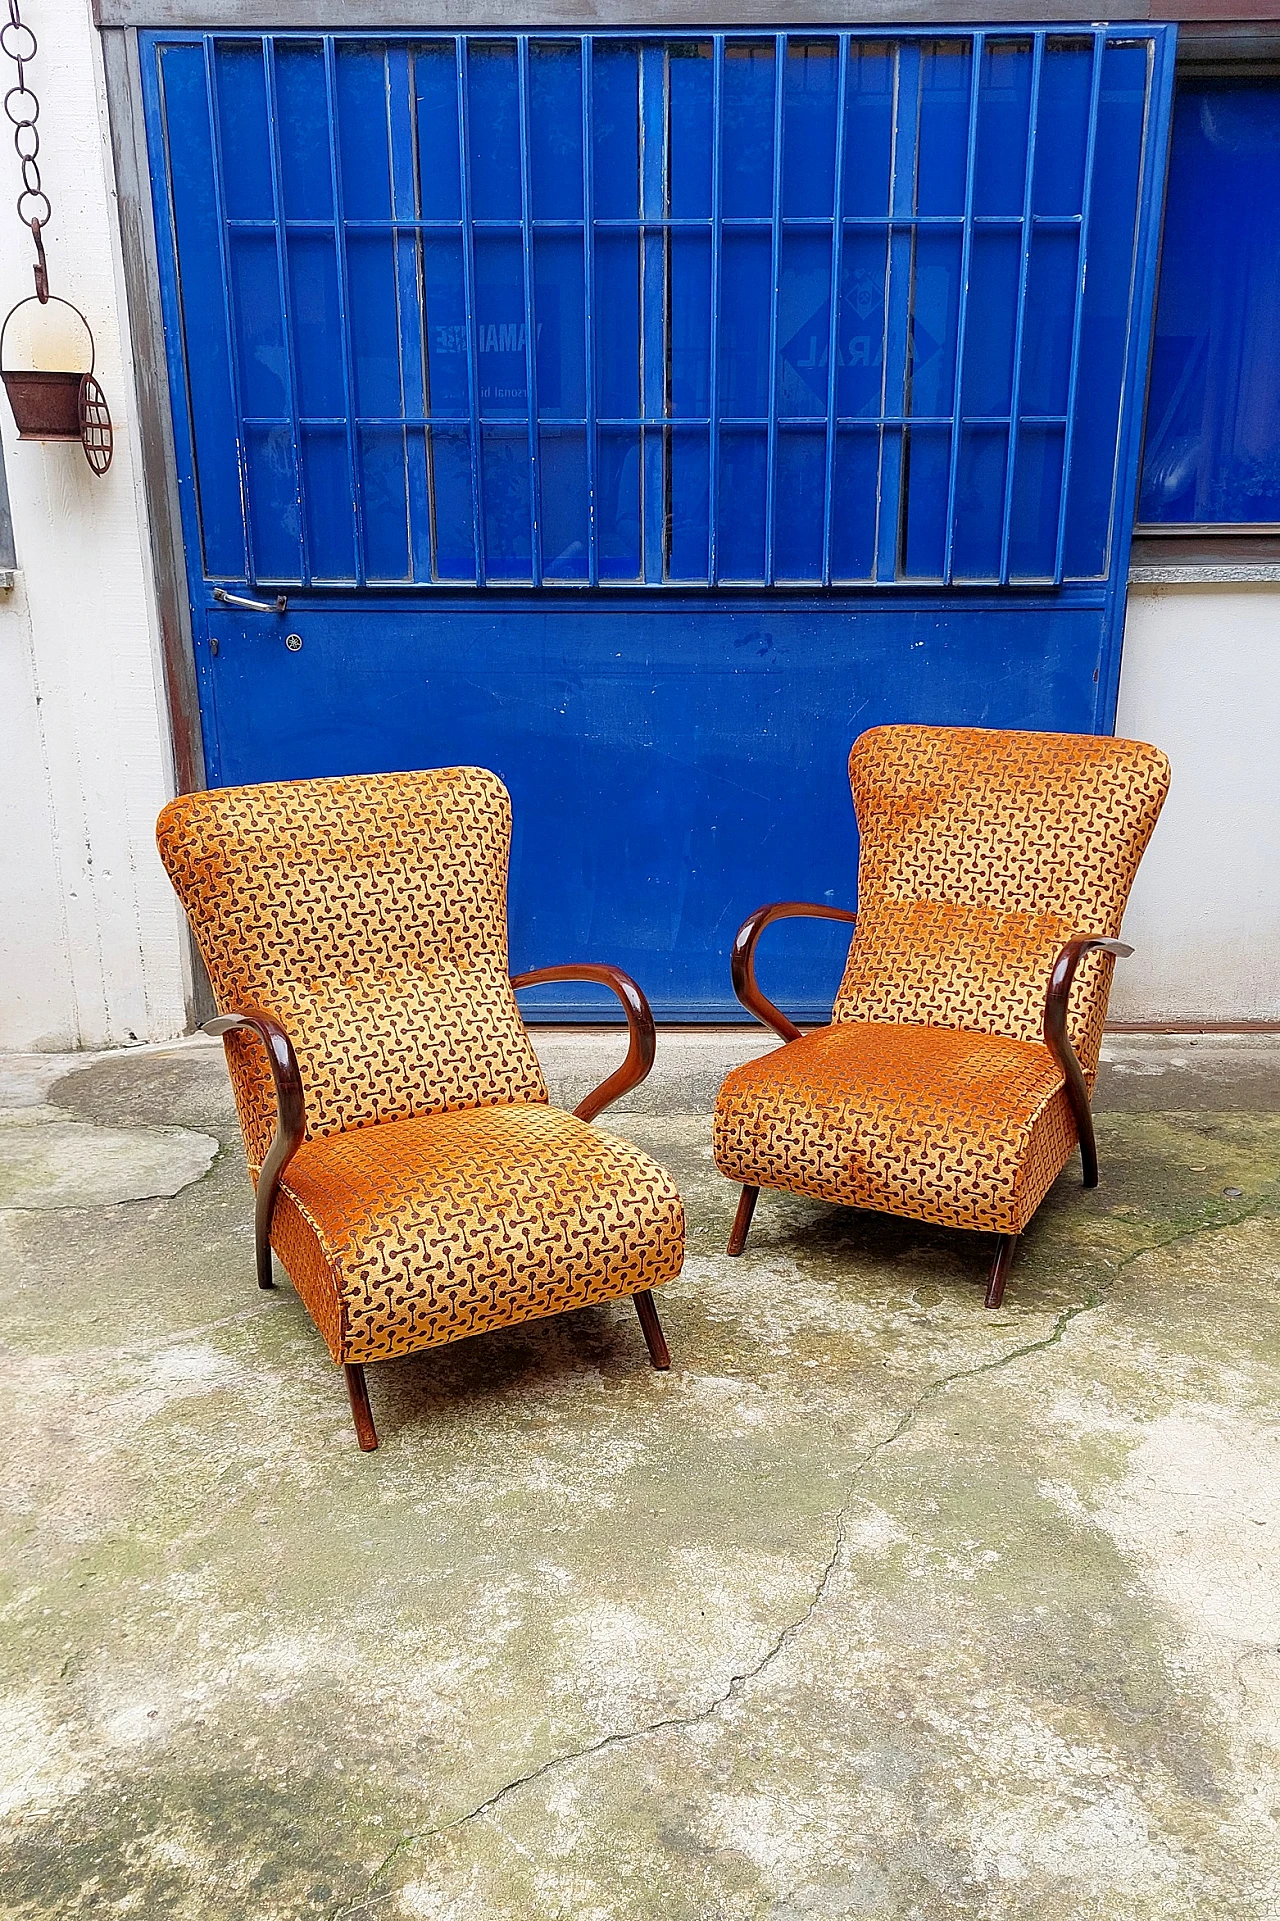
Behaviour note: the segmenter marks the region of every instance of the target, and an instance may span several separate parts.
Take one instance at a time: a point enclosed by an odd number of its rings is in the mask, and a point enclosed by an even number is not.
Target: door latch
[[[274,601],[268,602],[240,596],[229,592],[221,587],[214,587],[213,598],[222,605],[248,611],[282,614],[287,611],[288,603],[287,596],[282,593],[276,596]]]

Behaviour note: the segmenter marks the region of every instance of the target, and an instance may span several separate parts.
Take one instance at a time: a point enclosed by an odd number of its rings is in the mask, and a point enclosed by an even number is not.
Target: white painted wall
[[[14,592],[0,595],[0,1048],[66,1049],[169,1038],[186,1027],[186,958],[177,906],[154,852],[154,815],[172,790],[172,773],[136,446],[136,430],[99,51],[87,0],[41,0],[36,21],[41,48],[28,73],[41,101],[41,168],[54,211],[46,236],[52,288],[83,309],[96,335],[98,370],[116,425],[115,460],[105,479],[95,478],[76,445],[19,443],[6,399],[0,397],[0,417],[20,572]],[[30,245],[10,208],[17,191],[17,162],[0,125],[0,313],[33,289]]]
[[[1124,933],[1138,951],[1117,967],[1110,1014],[1116,1021],[1280,1020],[1280,586],[1205,584],[1130,588],[1117,725],[1118,733],[1156,743],[1168,753],[1174,770],[1170,795],[1131,895]]]

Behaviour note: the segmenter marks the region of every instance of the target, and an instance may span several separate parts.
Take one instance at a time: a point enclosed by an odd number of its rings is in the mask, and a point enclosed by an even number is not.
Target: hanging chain
[[[0,29],[0,50],[16,63],[18,82],[5,93],[3,100],[4,113],[13,127],[15,148],[20,162],[22,186],[17,202],[18,217],[31,231],[36,250],[35,279],[36,293],[42,304],[49,299],[48,280],[42,230],[51,218],[51,205],[42,185],[38,159],[40,140],[38,127],[39,101],[27,83],[25,69],[39,47],[34,31],[21,20],[18,0],[7,0],[8,19]]]

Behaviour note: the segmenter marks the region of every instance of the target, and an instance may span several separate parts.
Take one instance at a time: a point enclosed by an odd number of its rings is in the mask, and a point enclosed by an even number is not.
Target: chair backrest
[[[853,746],[848,767],[859,831],[858,919],[833,1019],[937,1025],[1039,1040],[1049,971],[1064,941],[1077,933],[1117,937],[1131,884],[1167,794],[1170,766],[1158,748],[1111,737],[906,725],[870,729]],[[1083,961],[1072,998],[1068,1032],[1087,1075],[1096,1070],[1114,962],[1096,953]]]
[[[221,1011],[256,1004],[281,1020],[293,1040],[303,1080],[309,1137],[415,1115],[548,1098],[542,1074],[517,1010],[508,972],[506,889],[511,827],[510,798],[498,777],[480,768],[464,767],[419,772],[277,783],[188,794],[164,808],[156,830],[161,856],[190,920]],[[263,1049],[256,1039],[241,1033],[225,1037],[229,1064],[251,1166],[260,1166],[274,1132],[274,1096]]]

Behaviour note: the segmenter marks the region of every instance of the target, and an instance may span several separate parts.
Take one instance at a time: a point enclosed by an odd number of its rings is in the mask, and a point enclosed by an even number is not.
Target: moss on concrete
[[[373,1371],[381,1452],[356,1452],[340,1381],[293,1294],[253,1288],[248,1192],[218,1056],[195,1049],[84,1066],[44,1098],[95,1127],[191,1127],[227,1144],[210,1173],[172,1198],[0,1219],[6,1262],[0,1811],[10,1845],[0,1879],[4,1915],[463,1921],[787,1921],[807,1917],[1270,1921],[1280,1909],[1280,1430],[1277,1426],[1280,1119],[1271,1111],[1200,1111],[1204,1076],[1167,1071],[1165,1108],[1102,1114],[1104,1188],[1089,1196],[1065,1176],[1025,1239],[1003,1311],[982,1311],[983,1242],[766,1195],[744,1259],[721,1254],[734,1200],[710,1164],[705,1116],[637,1112],[612,1121],[676,1168],[690,1202],[691,1260],[661,1303],[676,1366],[655,1376],[627,1305],[587,1311]]]

